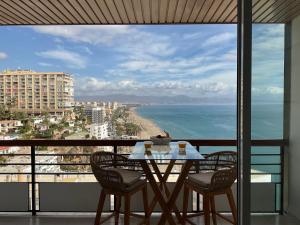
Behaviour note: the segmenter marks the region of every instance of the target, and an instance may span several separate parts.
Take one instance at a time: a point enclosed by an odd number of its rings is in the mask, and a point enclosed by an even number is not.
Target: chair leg
[[[189,189],[187,185],[184,185],[184,189],[183,202],[182,214],[183,224],[185,224],[187,217],[188,199],[189,201]]]
[[[103,209],[104,204],[106,195],[104,190],[102,190],[100,194],[98,205],[97,211],[94,223],[94,225],[99,225],[100,223],[101,218],[101,214]]]
[[[115,195],[116,200],[115,213],[115,225],[118,225],[119,220],[119,216],[121,204],[121,196],[117,195]]]
[[[150,224],[149,211],[148,200],[147,185],[147,183],[142,190],[143,194],[143,201],[145,214],[145,218],[146,222],[145,222],[147,225]]]
[[[211,196],[210,197],[211,210],[213,223],[215,225],[217,225],[216,215],[215,200],[214,196],[213,195]]]
[[[237,224],[237,210],[234,199],[233,194],[231,188],[229,188],[226,192],[226,193],[229,203],[232,213],[233,219],[235,225]]]
[[[208,194],[204,194],[203,197],[203,201],[204,217],[205,225],[210,225],[210,198]]]
[[[125,194],[125,203],[124,218],[124,225],[129,225],[130,223],[130,197],[132,197],[128,194]]]

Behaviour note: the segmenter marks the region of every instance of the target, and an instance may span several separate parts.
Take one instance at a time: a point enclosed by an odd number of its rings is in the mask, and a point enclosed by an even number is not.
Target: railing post
[[[35,187],[36,183],[35,170],[35,146],[31,146],[31,185],[32,183],[31,198],[32,214],[34,217],[36,214],[36,192]]]
[[[197,202],[196,203],[197,207],[196,208],[197,212],[200,212],[200,197],[199,193],[197,193],[196,200]],[[196,164],[196,173],[199,173],[199,161],[197,161]],[[200,151],[200,146],[198,145],[197,144],[196,149],[199,153]]]
[[[118,149],[116,148],[119,146],[115,145],[113,147],[113,151],[116,155],[118,153]]]
[[[113,150],[114,154],[117,154],[118,152],[118,147],[115,143],[113,146]],[[117,197],[113,196],[114,204],[113,210],[116,211],[116,198]]]
[[[284,167],[285,167],[284,160],[285,162],[284,154],[285,154],[284,150],[284,146],[281,146],[280,149],[280,159],[281,171],[281,175],[280,192],[280,214],[283,215],[284,211],[284,172],[285,174]]]

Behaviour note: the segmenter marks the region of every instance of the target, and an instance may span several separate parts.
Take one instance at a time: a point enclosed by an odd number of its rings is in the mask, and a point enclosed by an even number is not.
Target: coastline
[[[163,130],[156,124],[151,120],[143,117],[138,114],[135,109],[137,108],[135,107],[130,107],[129,112],[129,119],[134,123],[140,126],[141,127],[141,131],[138,136],[141,139],[149,139],[151,136],[162,135],[164,134]]]

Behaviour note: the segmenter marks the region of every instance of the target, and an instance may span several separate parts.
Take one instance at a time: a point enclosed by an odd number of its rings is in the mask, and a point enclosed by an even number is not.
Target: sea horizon
[[[151,104],[135,106],[135,110],[138,115],[146,119],[150,120],[161,129],[169,132],[173,138],[184,138],[207,139],[236,139],[236,122],[237,115],[236,104]],[[252,105],[252,139],[281,139],[283,135],[283,123],[282,119],[283,111],[283,104],[277,103],[261,104],[263,103],[256,103]],[[263,107],[267,105],[269,107]]]
[[[135,107],[135,111],[138,115],[151,121],[160,128],[169,132],[172,138],[177,139],[237,139],[236,110],[235,105],[196,105],[187,107],[181,107],[178,105],[148,105],[146,106]],[[263,104],[254,104],[252,108],[252,139],[283,139],[283,104],[271,104],[267,105]],[[276,154],[280,154],[280,147],[252,147],[251,150],[252,154]],[[202,154],[205,154],[217,151],[231,150],[235,151],[237,150],[235,146],[201,146],[200,150]],[[278,155],[271,155],[266,157],[256,156],[252,156],[252,163],[259,163],[263,162],[274,163],[278,163],[280,159]],[[260,166],[262,165],[252,165],[252,170],[267,172],[278,172],[278,165]],[[278,181],[278,176],[272,174],[272,181]]]

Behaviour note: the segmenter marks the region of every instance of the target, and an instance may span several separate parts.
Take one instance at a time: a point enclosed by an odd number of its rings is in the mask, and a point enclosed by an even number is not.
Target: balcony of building
[[[300,154],[299,147],[300,143],[299,104],[300,100],[299,89],[300,81],[299,77],[300,33],[300,2],[292,0],[269,0],[237,1],[233,0],[215,1],[210,0],[146,1],[96,1],[92,0],[72,1],[12,1],[0,0],[0,25],[5,25],[97,24],[206,24],[210,23],[219,24],[238,24],[239,28],[238,37],[239,44],[238,54],[242,68],[248,65],[251,72],[251,55],[246,55],[251,49],[251,15],[253,23],[280,23],[285,24],[285,35],[284,114],[284,138],[279,140],[251,140],[251,146],[244,162],[251,165],[250,175],[251,183],[248,189],[252,193],[242,193],[251,197],[242,201],[243,197],[235,199],[238,205],[251,205],[250,209],[241,209],[240,215],[246,215],[251,212],[251,221],[252,225],[267,224],[293,225],[299,224],[300,204],[299,190],[300,186],[298,177]],[[0,224],[91,224],[93,220],[99,193],[100,189],[89,168],[89,153],[59,153],[43,152],[44,148],[66,148],[71,146],[100,148],[117,153],[127,155],[132,147],[138,140],[13,140],[4,142],[0,145],[22,148],[22,153],[6,152],[1,157],[17,158],[15,162],[1,163],[0,204]],[[244,148],[240,149],[240,143],[245,143],[244,134],[250,133],[246,126],[241,132],[238,140],[187,140],[203,155],[208,148],[241,150],[243,156],[247,152]],[[202,197],[194,194],[191,198],[189,212],[198,212],[202,210]],[[239,83],[239,99],[244,97],[245,87],[250,87],[247,95],[251,94],[251,81],[247,80]],[[249,116],[250,112],[244,104],[251,105],[248,97],[239,102],[239,112]],[[217,203],[219,210],[226,214],[229,208],[223,199],[218,199]],[[107,213],[114,210],[114,199],[110,197],[105,204],[105,209]],[[77,162],[69,163],[58,161],[59,157],[79,157]],[[133,211],[140,212],[140,203],[138,195],[131,206]],[[178,175],[178,170],[172,174],[169,180],[170,190],[173,184],[172,179]],[[9,96],[11,81],[6,81],[6,91]],[[252,122],[248,116],[247,121],[239,120],[239,125]],[[38,90],[40,81],[35,78],[36,90]],[[234,184],[233,189],[237,196],[239,192]],[[193,221],[202,225],[202,218]],[[246,69],[239,72],[240,76],[247,73]],[[18,171],[17,167],[22,167],[26,170]],[[242,175],[248,172],[239,171]],[[154,193],[149,192],[150,197]],[[156,219],[156,213],[152,218]]]
[[[105,150],[128,156],[136,142],[143,140],[41,140],[18,140],[5,142],[9,145],[16,145],[11,151],[3,153],[0,157],[9,158],[10,163],[2,163],[0,193],[1,198],[6,204],[0,204],[0,212],[15,212],[42,216],[41,221],[46,220],[51,224],[53,220],[64,222],[72,219],[68,215],[56,216],[68,212],[78,213],[80,218],[87,223],[93,218],[94,214],[90,214],[97,208],[97,197],[101,190],[90,169],[89,159],[90,153],[84,153],[83,149],[91,148],[92,151]],[[285,140],[252,140],[251,187],[251,211],[257,224],[261,224],[266,221],[297,221],[292,217],[280,217],[284,212],[283,204],[284,176],[284,153],[286,146]],[[236,140],[186,140],[204,155],[214,150],[223,149],[236,150]],[[203,208],[202,197],[194,193],[190,198],[189,212],[201,212]],[[7,224],[13,224],[22,219],[30,224],[39,219],[31,219],[27,216],[12,217],[8,216],[1,217]],[[181,164],[179,163],[169,177],[168,184],[171,191],[180,172]],[[217,198],[217,208],[226,215],[230,210],[224,198]],[[132,211],[140,212],[142,204],[139,200],[141,196],[137,195],[132,201]],[[114,199],[110,198],[105,204],[105,213],[114,211]],[[168,162],[163,160],[158,165],[163,172]],[[182,192],[180,195],[178,205],[182,205]],[[68,151],[75,146],[78,147],[76,151]],[[236,183],[232,188],[236,196]],[[153,193],[149,191],[149,198],[153,198]],[[18,153],[14,153],[14,148],[19,148]],[[63,160],[71,157],[78,160]],[[220,220],[220,224],[227,224],[226,222]],[[61,153],[57,153],[57,149],[61,149]],[[195,219],[196,223],[202,219]],[[156,212],[161,211],[157,207]],[[154,218],[159,216],[154,214]]]

